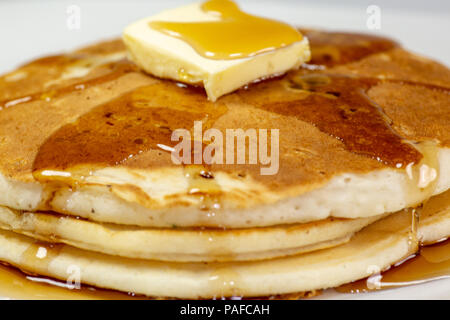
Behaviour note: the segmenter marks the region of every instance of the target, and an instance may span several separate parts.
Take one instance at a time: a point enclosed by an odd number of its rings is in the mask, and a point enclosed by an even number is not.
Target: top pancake
[[[396,211],[419,202],[450,187],[450,71],[444,66],[406,51],[390,40],[372,36],[304,30],[310,40],[313,59],[309,64],[282,77],[255,84],[210,103],[201,89],[182,86],[144,74],[126,58],[121,40],[102,43],[68,54],[40,59],[0,78],[0,204],[17,209],[48,210],[77,215],[99,221],[147,226],[172,226],[248,227],[319,220],[330,216],[356,218]],[[177,143],[170,140],[172,131],[179,128],[191,129],[196,120],[203,121],[204,128],[229,129],[280,129],[280,168],[276,175],[262,176],[259,165],[221,165],[186,167],[173,164],[165,146],[172,147]],[[417,188],[415,178],[409,180],[406,169],[411,162],[417,167],[424,164],[437,170],[439,177],[426,188]],[[53,175],[42,175],[44,170],[58,172]]]

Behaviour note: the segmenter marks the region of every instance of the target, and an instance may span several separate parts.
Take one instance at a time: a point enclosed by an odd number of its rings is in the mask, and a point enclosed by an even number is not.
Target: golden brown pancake
[[[82,268],[82,283],[152,296],[203,298],[238,295],[257,296],[321,289],[366,277],[371,266],[386,268],[415,252],[420,241],[434,242],[450,235],[448,199],[450,184],[450,71],[445,66],[410,53],[391,40],[374,36],[304,30],[312,45],[312,60],[297,71],[249,86],[211,103],[201,88],[189,87],[145,74],[126,58],[121,40],[105,42],[63,55],[38,59],[0,78],[0,166],[1,260],[36,274],[64,279],[70,266]],[[278,174],[266,176],[260,174],[260,165],[174,165],[167,150],[175,144],[170,138],[173,130],[180,128],[192,129],[194,121],[203,121],[204,128],[280,129],[280,165]],[[434,196],[425,206],[419,231],[411,224],[410,208],[427,200]],[[132,251],[129,246],[142,241],[163,241],[168,240],[159,252],[156,243]],[[207,236],[219,241],[186,251],[177,241],[188,245],[204,241]],[[46,252],[43,260],[36,256]]]
[[[259,83],[224,97],[215,103],[208,102],[203,90],[179,85],[144,74],[124,56],[123,46],[119,40],[98,44],[72,53],[37,60],[0,79],[0,152],[5,156],[0,159],[0,204],[22,210],[52,210],[99,221],[145,226],[168,227],[174,224],[187,227],[202,226],[238,228],[320,220],[329,217],[358,218],[393,212],[421,202],[432,194],[444,191],[450,187],[448,111],[450,70],[436,62],[411,54],[390,40],[372,36],[304,30],[311,41],[313,60],[301,69],[279,78]],[[260,175],[260,165],[214,165],[187,169],[173,164],[164,146],[173,147],[170,135],[177,128],[191,129],[195,120],[203,120],[205,128],[280,129],[280,169],[275,176]],[[442,173],[426,188],[417,188],[418,170],[424,164]],[[415,174],[408,174],[405,169],[412,162]],[[59,173],[55,175],[42,175],[43,171]],[[422,107],[425,100],[432,109]]]

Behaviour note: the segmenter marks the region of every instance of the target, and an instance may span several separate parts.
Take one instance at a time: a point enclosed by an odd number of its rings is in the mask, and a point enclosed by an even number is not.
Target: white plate
[[[158,1],[147,0],[143,1],[130,0],[124,1],[100,1],[76,0],[69,2],[42,1],[41,2],[22,1],[4,1],[0,3],[0,33],[2,44],[0,67],[1,73],[11,70],[23,63],[36,57],[68,50],[99,40],[118,36],[127,24],[142,17],[154,14],[164,9],[191,2],[174,0]],[[246,11],[279,19],[298,25],[328,29],[368,32],[392,37],[398,40],[406,47],[415,52],[431,57],[450,66],[450,44],[447,33],[450,29],[450,2],[441,0],[413,1],[400,1],[376,0],[381,12],[381,30],[369,30],[366,23],[369,16],[366,11],[368,2],[355,0],[343,1],[298,1],[240,0],[240,4]],[[340,294],[329,289],[317,299],[450,299],[450,278],[419,285],[363,294]],[[80,11],[80,29],[69,28],[68,24],[74,27],[73,20],[68,20],[76,14],[76,10]]]

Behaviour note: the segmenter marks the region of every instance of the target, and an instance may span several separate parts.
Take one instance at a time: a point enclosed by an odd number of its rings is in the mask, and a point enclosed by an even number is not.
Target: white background
[[[160,1],[148,0],[108,1],[104,0],[90,1],[84,0],[62,1],[0,0],[0,34],[1,44],[0,73],[13,69],[24,62],[39,56],[70,50],[79,46],[100,40],[118,36],[126,25],[140,18],[154,14],[162,10],[192,2],[180,0],[168,0]],[[370,1],[350,0],[332,1],[328,0],[304,1],[287,0],[283,1],[255,0],[237,0],[243,9],[249,12],[280,19],[295,25],[352,31],[371,32],[366,26],[368,15],[365,11],[369,5],[378,5],[381,9],[381,30],[374,32],[395,38],[412,51],[434,58],[450,66],[450,0],[402,1],[376,0]],[[349,295],[338,295],[329,290],[319,298],[357,298],[361,299],[374,298],[419,298],[450,299],[450,279],[413,287],[384,291],[373,294]],[[81,10],[81,30],[69,30],[67,26],[67,8],[71,5],[78,5]]]

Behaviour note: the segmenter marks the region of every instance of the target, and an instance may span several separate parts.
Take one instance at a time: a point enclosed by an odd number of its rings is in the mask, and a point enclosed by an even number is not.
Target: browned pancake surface
[[[147,169],[172,165],[170,154],[159,147],[176,145],[170,139],[172,131],[178,128],[191,129],[195,120],[203,120],[204,126],[223,130],[230,128],[280,129],[280,170],[275,176],[260,176],[258,165],[215,165],[206,169],[213,172],[224,171],[240,177],[250,176],[280,193],[294,186],[297,190],[307,190],[322,184],[334,176],[343,172],[364,173],[385,167],[393,167],[419,161],[423,155],[404,141],[438,140],[442,146],[449,146],[450,140],[449,120],[450,108],[450,71],[438,63],[410,54],[388,39],[370,36],[304,30],[311,42],[313,59],[307,66],[283,77],[263,82],[221,98],[217,103],[208,102],[202,89],[180,87],[174,82],[154,78],[141,72],[134,64],[126,60],[98,66],[84,77],[59,81],[46,86],[47,82],[60,78],[66,67],[90,57],[118,52],[124,49],[121,40],[102,43],[65,55],[41,59],[26,65],[19,70],[27,73],[21,81],[7,81],[8,74],[0,79],[0,171],[9,178],[30,181],[34,172],[46,169],[95,168],[107,166],[124,166]]]

